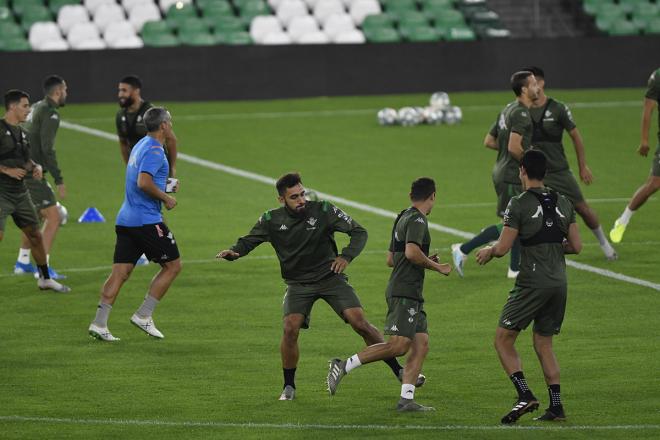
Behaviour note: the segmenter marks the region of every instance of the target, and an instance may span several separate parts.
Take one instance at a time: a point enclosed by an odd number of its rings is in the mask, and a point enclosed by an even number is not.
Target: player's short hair
[[[424,201],[433,195],[436,191],[435,183],[433,179],[428,177],[421,177],[413,181],[411,186],[410,197],[413,202],[418,201]]]
[[[143,119],[148,132],[152,132],[157,131],[162,123],[171,120],[171,116],[168,110],[163,107],[152,107],[145,112]]]
[[[5,109],[8,110],[10,106],[15,103],[19,103],[23,98],[27,98],[29,101],[30,95],[24,91],[16,89],[12,89],[7,91],[4,95],[4,101]]]
[[[65,80],[61,76],[57,75],[49,75],[44,79],[43,84],[43,91],[45,95],[49,95],[58,87],[64,84]]]
[[[545,79],[545,75],[543,69],[537,66],[531,66],[521,69],[521,71],[528,71],[530,72],[537,78]]]
[[[528,178],[536,180],[543,180],[546,173],[547,159],[544,153],[541,150],[531,149],[524,152],[520,164],[521,168],[524,168]]]
[[[533,75],[533,73],[529,71],[518,71],[513,74],[510,81],[512,89],[517,97],[522,94],[522,88],[527,86],[529,79],[527,79]]]
[[[141,89],[142,87],[142,82],[138,76],[136,75],[127,75],[120,80],[120,83],[124,83],[129,85],[134,88]]]
[[[302,183],[301,177],[300,173],[296,172],[291,172],[281,176],[277,181],[275,186],[279,195],[283,197],[287,189],[295,186]]]

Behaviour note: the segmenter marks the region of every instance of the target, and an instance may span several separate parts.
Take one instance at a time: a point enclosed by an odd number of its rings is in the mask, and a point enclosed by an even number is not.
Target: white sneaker
[[[112,335],[107,327],[100,327],[93,323],[91,323],[88,330],[90,336],[99,340],[105,341],[112,342],[120,341],[120,338],[115,337]]]
[[[461,243],[456,243],[451,245],[451,249],[454,266],[456,270],[460,277],[464,277],[463,270],[463,266],[464,262],[468,257],[460,249]]]
[[[38,278],[38,285],[39,289],[44,290],[52,290],[56,292],[65,293],[72,291],[68,286],[63,285],[52,279]]]
[[[514,271],[509,268],[507,274],[507,278],[510,279],[516,279],[519,273],[519,271]]]
[[[149,335],[161,339],[165,336],[156,328],[152,317],[142,318],[134,313],[130,320],[130,322],[145,332]]]

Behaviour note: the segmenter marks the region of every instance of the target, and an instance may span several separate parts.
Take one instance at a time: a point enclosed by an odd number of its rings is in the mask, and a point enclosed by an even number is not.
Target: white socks
[[[28,247],[28,249],[20,248],[19,250],[17,262],[24,264],[30,264],[30,259],[31,251]]]
[[[401,397],[405,399],[410,399],[410,400],[414,399],[415,385],[411,384],[402,384],[401,391]]]
[[[619,218],[618,220],[620,224],[627,225],[635,211],[630,210],[628,206],[626,206],[625,210]]]
[[[609,245],[609,244],[600,224],[597,228],[591,229],[591,230],[594,235],[598,240],[601,247]]]
[[[345,368],[346,373],[348,373],[354,369],[362,365],[362,364],[357,354],[356,354],[347,359],[347,360]]]

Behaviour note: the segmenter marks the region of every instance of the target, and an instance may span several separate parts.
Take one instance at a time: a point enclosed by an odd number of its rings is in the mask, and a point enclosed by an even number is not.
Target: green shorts
[[[503,308],[499,323],[500,327],[507,329],[520,331],[525,329],[534,320],[533,332],[543,336],[550,336],[559,334],[564,317],[567,297],[567,287],[564,285],[550,288],[535,288],[515,286],[511,291],[506,303]]]
[[[659,144],[653,157],[651,172],[652,176],[659,177],[660,177],[660,144]]]
[[[0,190],[0,231],[5,231],[6,218],[11,215],[16,226],[21,229],[33,225],[39,226],[38,215],[32,202],[28,190],[17,194],[4,190]]]
[[[30,196],[37,210],[45,209],[51,206],[55,206],[57,202],[51,186],[45,178],[40,180],[34,179],[25,179],[26,185],[30,193]]]
[[[294,283],[288,284],[283,303],[283,316],[296,313],[306,316],[302,328],[309,328],[312,307],[316,300],[322,299],[330,305],[335,312],[346,322],[346,320],[343,315],[343,311],[350,308],[362,308],[361,304],[354,289],[348,282],[347,276],[343,274],[334,275],[314,283]]]
[[[584,197],[577,181],[570,169],[548,173],[543,180],[544,185],[551,188],[560,194],[564,195],[574,205],[584,201]]]
[[[496,215],[499,217],[503,217],[510,200],[514,197],[522,193],[522,184],[514,184],[502,182],[494,183],[497,196],[497,210]]]
[[[384,335],[390,335],[403,336],[413,340],[416,333],[428,333],[427,326],[427,318],[422,303],[409,298],[401,297],[389,297],[387,300],[388,308],[384,330]]]

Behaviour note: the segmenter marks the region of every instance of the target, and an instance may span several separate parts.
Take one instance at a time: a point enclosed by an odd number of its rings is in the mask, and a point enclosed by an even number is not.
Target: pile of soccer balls
[[[383,126],[392,126],[396,125],[407,126],[413,126],[422,124],[437,125],[442,124],[453,125],[462,121],[462,111],[459,107],[450,105],[449,95],[444,92],[436,92],[431,95],[428,107],[404,107],[398,110],[391,108],[385,108],[380,110],[377,115],[379,124]]]

